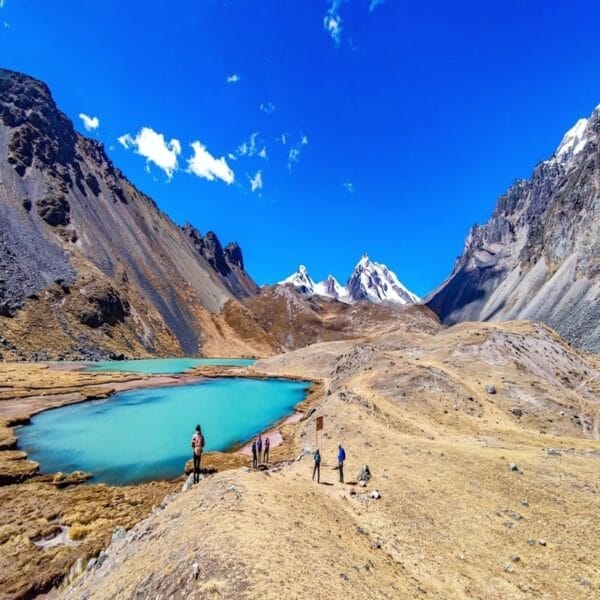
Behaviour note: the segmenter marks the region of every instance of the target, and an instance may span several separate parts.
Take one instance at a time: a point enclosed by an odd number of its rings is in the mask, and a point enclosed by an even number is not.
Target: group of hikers
[[[339,473],[339,482],[343,484],[344,482],[344,473],[343,469],[346,456],[345,450],[340,443],[338,449],[338,462],[337,469]],[[320,482],[320,478],[321,456],[320,449],[317,447],[313,455],[314,461],[313,474],[312,476],[313,482],[316,474],[318,484]]]
[[[253,462],[253,468],[258,469],[259,463],[268,464],[269,460],[270,440],[268,436],[265,435],[264,442],[261,435],[253,439],[251,448],[252,452]]]
[[[200,425],[198,424],[192,437],[191,444],[193,455],[193,482],[198,483],[200,479],[201,460],[205,442]],[[251,447],[253,460],[253,468],[258,469],[259,463],[268,464],[269,460],[270,440],[268,436],[263,437],[260,435],[253,439]],[[346,458],[345,449],[339,443],[337,459],[338,459],[337,469],[339,473],[339,482],[344,484],[344,462]],[[321,454],[318,446],[314,453],[314,464],[312,478],[314,482],[315,475],[319,484],[320,482]]]

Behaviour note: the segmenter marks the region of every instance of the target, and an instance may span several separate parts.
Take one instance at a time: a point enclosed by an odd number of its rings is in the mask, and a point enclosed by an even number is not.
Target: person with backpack
[[[266,436],[264,442],[264,463],[268,465],[269,459],[270,440],[268,436]]]
[[[252,442],[253,469],[257,469],[258,465],[257,448],[257,441],[255,437]]]
[[[193,459],[194,463],[193,480],[194,484],[199,482],[201,463],[201,459],[204,446],[204,438],[202,434],[200,425],[198,424],[195,429],[195,432],[192,438],[191,442],[191,446],[193,450]]]
[[[262,447],[263,445],[262,438],[259,433],[257,444],[257,452],[258,460],[259,464],[261,462],[262,454]]]
[[[339,478],[339,482],[343,484],[344,482],[343,467],[346,456],[345,451],[341,444],[339,444],[338,449],[338,462]]]
[[[314,465],[312,479],[314,482],[315,474],[317,475],[317,482],[320,483],[320,469],[321,457],[320,452],[318,446],[314,454]]]

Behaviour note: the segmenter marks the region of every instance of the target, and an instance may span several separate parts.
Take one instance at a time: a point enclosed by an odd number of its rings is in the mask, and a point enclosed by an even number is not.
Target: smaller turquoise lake
[[[246,441],[293,411],[296,404],[305,398],[310,383],[284,380],[264,380],[240,378],[222,378],[187,385],[139,389],[118,393],[106,400],[92,401],[45,411],[33,417],[31,424],[18,429],[19,447],[27,452],[31,459],[38,462],[43,473],[82,471],[93,473],[93,481],[120,485],[131,484],[149,480],[174,478],[182,474],[186,461],[192,457],[190,442],[197,422],[201,425],[205,439],[205,451],[222,451]]]
[[[173,374],[182,373],[192,368],[199,366],[249,366],[255,363],[255,359],[235,358],[170,358],[168,359],[145,359],[114,361],[102,361],[88,365],[85,370],[88,372],[122,372],[152,374]]]

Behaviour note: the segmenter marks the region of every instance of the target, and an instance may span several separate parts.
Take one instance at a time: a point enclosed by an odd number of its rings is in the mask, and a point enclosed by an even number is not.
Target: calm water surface
[[[106,400],[93,401],[46,411],[32,418],[32,423],[19,429],[19,447],[27,451],[31,459],[39,462],[43,473],[68,472],[79,469],[94,473],[94,481],[115,484],[128,484],[147,480],[178,477],[182,472],[185,463],[191,456],[190,442],[196,423],[201,424],[206,442],[205,451],[225,450],[235,444],[243,442],[293,411],[295,405],[303,400],[310,385],[306,382],[224,378],[182,386],[151,388],[121,392]]]
[[[170,374],[181,373],[197,366],[248,366],[254,364],[255,359],[235,358],[171,358],[167,359],[146,359],[115,361],[102,361],[88,365],[85,370],[89,372],[127,372],[151,374]]]

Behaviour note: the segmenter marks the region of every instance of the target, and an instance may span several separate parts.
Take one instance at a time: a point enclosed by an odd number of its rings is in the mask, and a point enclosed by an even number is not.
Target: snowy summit
[[[364,300],[374,303],[390,302],[405,305],[413,304],[419,302],[420,298],[405,287],[399,280],[395,273],[389,269],[386,265],[372,261],[365,253],[360,259],[347,281],[346,285],[342,286],[331,274],[324,281],[316,283],[310,276],[305,266],[301,265],[297,271],[279,283],[280,285],[291,284],[301,293],[309,296],[316,295],[334,299],[349,304]]]

